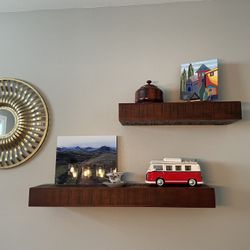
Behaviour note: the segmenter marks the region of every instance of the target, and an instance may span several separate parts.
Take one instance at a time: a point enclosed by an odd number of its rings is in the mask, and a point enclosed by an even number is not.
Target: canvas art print
[[[75,184],[80,185],[84,184],[91,185],[97,185],[107,181],[107,173],[117,172],[117,136],[61,136],[57,139],[56,162],[56,169],[55,184]]]
[[[180,89],[180,96],[182,100],[196,100],[207,101],[214,100],[218,99],[218,59],[213,59],[205,61],[194,62],[183,64],[181,66]]]

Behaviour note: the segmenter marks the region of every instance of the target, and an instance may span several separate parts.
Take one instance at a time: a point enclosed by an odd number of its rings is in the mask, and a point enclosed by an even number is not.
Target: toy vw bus
[[[194,186],[198,184],[203,184],[203,181],[201,173],[200,165],[195,161],[186,161],[179,158],[165,158],[162,160],[157,160],[151,161],[148,169],[146,175],[146,181],[144,182],[151,184],[155,184],[159,186],[163,186],[165,184],[171,184],[169,183],[178,184],[187,184],[191,186]]]

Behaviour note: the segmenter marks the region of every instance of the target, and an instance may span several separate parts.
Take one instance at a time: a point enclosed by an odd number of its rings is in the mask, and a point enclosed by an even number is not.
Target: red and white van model
[[[165,158],[162,160],[155,160],[150,162],[150,166],[146,174],[146,183],[153,184],[157,184],[158,186],[162,186],[165,184],[172,183],[179,184],[177,183],[183,184],[187,183],[191,186],[194,186],[198,184],[203,184],[203,181],[201,173],[200,165],[195,161],[185,161],[180,158]]]

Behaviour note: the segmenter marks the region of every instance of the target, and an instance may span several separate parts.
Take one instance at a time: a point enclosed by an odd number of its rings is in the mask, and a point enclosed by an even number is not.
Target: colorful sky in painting
[[[57,141],[57,147],[77,147],[75,146],[84,147],[89,147],[98,148],[102,146],[106,146],[114,148],[116,148],[116,136],[58,136]]]
[[[212,69],[218,67],[218,59],[212,59],[208,60],[195,62],[191,62],[187,63],[181,65],[181,73],[185,68],[187,72],[188,71],[188,67],[190,63],[191,63],[194,69],[195,72],[202,64],[205,64],[208,68]]]

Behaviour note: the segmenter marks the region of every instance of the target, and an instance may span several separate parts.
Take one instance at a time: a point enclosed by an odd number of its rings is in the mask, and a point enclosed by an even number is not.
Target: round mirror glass
[[[16,121],[16,116],[13,110],[9,109],[11,108],[0,107],[0,137],[3,137],[7,135],[11,132],[13,131],[16,126],[17,120]]]

